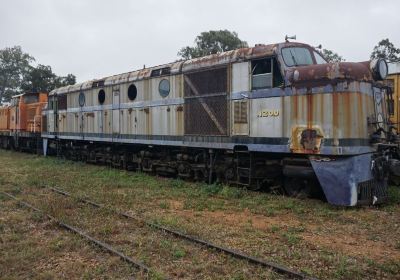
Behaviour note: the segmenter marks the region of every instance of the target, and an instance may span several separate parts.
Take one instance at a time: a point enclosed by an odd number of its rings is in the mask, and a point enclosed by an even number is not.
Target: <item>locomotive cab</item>
[[[285,90],[291,94],[291,102],[283,109],[290,111],[287,117],[290,121],[288,127],[289,145],[292,155],[284,160],[283,172],[286,177],[285,186],[287,191],[296,195],[306,191],[317,179],[328,202],[338,205],[374,204],[384,202],[387,197],[387,183],[388,161],[391,145],[387,134],[389,115],[386,90],[380,82],[387,76],[387,64],[383,59],[357,63],[343,62],[329,63],[315,50],[309,46],[296,43],[283,43],[278,52],[285,79]],[[297,158],[302,153],[309,161],[303,161],[300,169]]]

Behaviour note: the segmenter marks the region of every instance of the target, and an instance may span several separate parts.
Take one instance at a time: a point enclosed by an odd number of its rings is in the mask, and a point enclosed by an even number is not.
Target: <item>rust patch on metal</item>
[[[289,82],[294,85],[307,86],[313,86],[326,84],[328,82],[342,80],[373,81],[374,80],[368,62],[352,63],[354,62],[343,62],[339,63],[333,63],[313,65],[293,67],[287,69],[285,75]]]
[[[338,138],[338,129],[339,117],[338,113],[339,103],[339,98],[338,94],[332,94],[332,114],[333,114],[332,118],[332,122],[333,138],[336,139]]]
[[[313,109],[314,111],[313,104],[313,100],[314,96],[310,94],[308,94],[306,95],[307,101],[307,125],[308,129],[310,129],[312,128],[313,120]]]
[[[291,151],[296,153],[319,154],[320,152],[321,143],[324,136],[322,130],[319,126],[293,126],[292,129],[292,136],[290,146]]]

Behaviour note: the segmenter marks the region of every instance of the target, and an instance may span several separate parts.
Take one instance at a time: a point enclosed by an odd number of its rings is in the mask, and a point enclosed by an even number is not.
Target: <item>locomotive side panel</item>
[[[276,138],[281,139],[283,136],[283,129],[282,125],[284,113],[283,103],[281,97],[273,97],[269,98],[251,99],[251,120],[250,137],[261,137]]]
[[[232,99],[230,103],[231,111],[231,135],[249,135],[249,118],[251,113],[250,111],[249,100],[238,100]],[[248,94],[250,87],[250,66],[249,62],[241,62],[232,64],[232,76],[231,83],[232,95],[237,94]]]
[[[8,107],[3,107],[1,108],[0,109],[0,130],[4,131],[9,130],[9,123],[10,117],[9,119],[10,113],[10,111]]]

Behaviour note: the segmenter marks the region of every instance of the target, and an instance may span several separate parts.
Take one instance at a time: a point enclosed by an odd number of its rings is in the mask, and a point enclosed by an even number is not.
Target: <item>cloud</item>
[[[24,50],[34,56],[38,63],[51,65],[54,71],[59,75],[74,73],[80,81],[129,71],[148,66],[163,64],[177,59],[177,52],[182,46],[191,45],[196,36],[202,31],[227,29],[238,32],[241,39],[248,41],[251,46],[257,43],[274,43],[283,41],[285,35],[297,35],[298,40],[313,45],[321,44],[326,48],[336,51],[348,61],[360,61],[368,59],[374,45],[383,38],[389,38],[396,46],[400,48],[400,34],[397,30],[400,20],[396,11],[400,10],[400,2],[395,0],[389,1],[339,1],[323,2],[314,0],[304,1],[273,1],[257,0],[244,2],[233,0],[229,1],[193,0],[134,1],[122,0],[115,1],[97,0],[80,1],[76,0],[35,0],[13,0],[2,3],[0,14],[0,48],[16,45],[21,45]]]

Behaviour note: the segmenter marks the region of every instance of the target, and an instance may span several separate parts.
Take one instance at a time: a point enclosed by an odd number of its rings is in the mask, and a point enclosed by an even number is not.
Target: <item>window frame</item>
[[[250,67],[250,89],[251,91],[267,89],[271,89],[280,87],[283,84],[276,84],[277,75],[280,75],[279,76],[283,83],[284,85],[284,79],[281,70],[280,64],[278,61],[278,56],[274,55],[272,56],[268,56],[260,58],[257,58],[249,61]],[[271,87],[254,88],[253,85],[253,77],[254,77],[253,73],[255,69],[256,68],[252,68],[253,64],[253,62],[258,61],[269,59],[271,67],[271,72],[267,74],[271,74]],[[257,75],[261,75],[263,74],[259,74]]]
[[[316,64],[316,62],[312,51],[315,51],[305,46],[289,46],[282,48],[280,51],[282,59],[286,67],[290,67],[307,66]],[[292,65],[288,65],[283,54],[283,52],[285,49],[289,49],[291,48],[295,48],[304,49],[308,50],[311,59],[313,63],[311,64],[304,64]]]
[[[164,98],[168,97],[171,91],[171,84],[169,79],[165,78],[164,78],[160,80],[158,88],[159,93],[162,98]],[[169,82],[168,83],[168,93],[165,95],[161,93],[161,83],[165,81]]]
[[[135,83],[133,83],[128,86],[127,95],[129,101],[135,101],[137,97],[138,93],[138,91],[137,87]],[[132,99],[129,94],[130,90],[130,88],[133,86],[135,89],[135,95]]]
[[[313,49],[313,54],[315,62],[316,65],[320,65],[329,63],[318,51],[314,50]],[[318,63],[317,58],[318,55],[325,63]]]
[[[98,92],[98,103],[99,105],[103,105],[106,99],[106,93],[104,89],[100,89]],[[103,93],[104,95],[103,101],[101,102],[100,98],[100,94]]]

